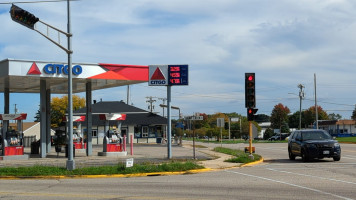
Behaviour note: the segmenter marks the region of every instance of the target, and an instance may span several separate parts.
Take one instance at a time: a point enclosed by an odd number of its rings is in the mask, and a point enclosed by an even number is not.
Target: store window
[[[148,137],[148,133],[149,129],[147,126],[143,126],[142,129],[142,137]]]

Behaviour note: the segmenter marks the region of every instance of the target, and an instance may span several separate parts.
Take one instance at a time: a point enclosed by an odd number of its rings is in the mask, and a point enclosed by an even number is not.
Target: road
[[[185,175],[124,178],[75,179],[43,180],[0,180],[0,198],[7,199],[121,199],[324,199],[356,199],[356,145],[342,144],[342,156],[341,161],[335,162],[331,159],[317,160],[305,163],[298,158],[294,161],[288,160],[287,149],[287,143],[262,143],[256,145],[256,153],[260,154],[265,158],[265,162],[256,166],[248,167],[227,169],[213,172]],[[227,147],[243,148],[243,144],[237,145],[223,145]]]

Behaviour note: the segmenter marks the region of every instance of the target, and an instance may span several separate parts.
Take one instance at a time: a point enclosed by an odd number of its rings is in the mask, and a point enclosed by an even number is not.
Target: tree
[[[262,114],[259,114],[255,115],[255,120],[253,120],[259,123],[264,122],[269,122],[270,121],[270,117],[268,115]]]
[[[267,140],[274,135],[274,131],[270,128],[267,128],[264,133],[263,138],[265,140]]]
[[[328,118],[331,120],[337,120],[342,119],[342,116],[339,114],[332,113],[328,115]],[[355,120],[356,118],[356,110],[353,111],[353,117],[354,115],[355,113]]]
[[[356,108],[355,108],[352,113],[351,119],[356,120]]]
[[[305,121],[304,120],[305,126],[311,125],[316,121],[315,114],[315,106],[311,106],[311,107],[304,111]],[[327,113],[323,110],[321,106],[318,106],[318,120],[327,120],[329,119]]]
[[[40,122],[40,109],[38,109],[38,110],[35,117],[33,118],[35,118],[34,122]]]
[[[51,101],[51,126],[54,127],[59,127],[62,122],[63,117],[64,117],[67,112],[68,104],[68,97],[69,96],[65,95],[61,97],[53,97]],[[76,110],[85,107],[85,98],[82,98],[76,95],[73,95],[73,109]]]
[[[288,107],[283,105],[284,104],[278,103],[280,104],[275,105],[273,110],[272,111],[270,119],[271,123],[271,127],[275,129],[281,129],[287,122],[288,124],[288,115],[290,112],[289,108]]]

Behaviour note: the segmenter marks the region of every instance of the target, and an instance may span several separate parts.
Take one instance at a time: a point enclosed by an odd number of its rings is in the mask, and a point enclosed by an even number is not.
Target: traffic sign
[[[231,118],[231,120],[230,118],[231,122],[238,122],[239,120],[239,118]]]
[[[217,118],[217,127],[224,127],[225,125],[225,123],[224,118]]]
[[[189,120],[203,120],[203,116],[193,116],[189,118],[191,119]]]

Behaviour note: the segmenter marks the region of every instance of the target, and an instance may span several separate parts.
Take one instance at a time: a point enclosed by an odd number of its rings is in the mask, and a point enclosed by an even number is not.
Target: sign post
[[[193,159],[196,160],[195,141],[195,123],[193,123]],[[195,115],[188,118],[190,119],[190,120],[194,122],[195,121],[199,120],[199,121],[203,120],[203,116],[200,115],[200,113],[195,113]]]
[[[168,159],[172,159],[171,140],[171,86],[189,85],[188,84],[188,65],[149,65],[149,81],[148,85],[151,86],[167,86],[167,149]]]
[[[222,146],[222,128],[224,127],[225,123],[224,118],[217,118],[217,127],[220,127],[220,138],[221,148]]]

